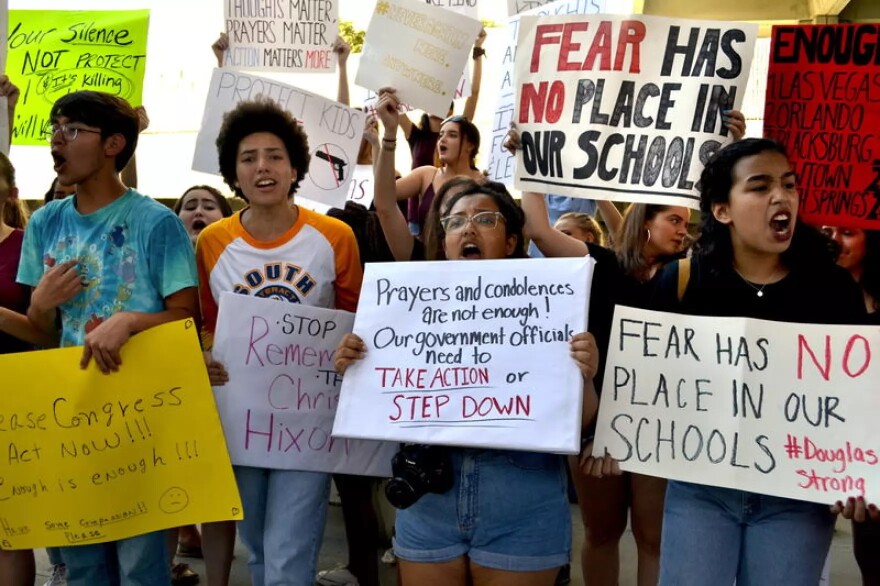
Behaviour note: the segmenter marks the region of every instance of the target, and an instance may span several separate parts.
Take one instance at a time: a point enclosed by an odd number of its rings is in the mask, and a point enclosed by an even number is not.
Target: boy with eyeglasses
[[[79,366],[86,369],[92,360],[105,375],[117,371],[121,364],[119,351],[133,334],[164,323],[198,316],[197,278],[192,247],[183,226],[170,209],[124,185],[118,175],[134,153],[138,136],[138,115],[126,101],[106,93],[80,90],[60,98],[52,107],[49,140],[59,182],[78,186],[74,196],[49,203],[35,213],[25,232],[18,282],[34,287],[28,317],[37,327],[60,338],[60,346],[84,346]],[[171,579],[163,532],[155,532],[113,542],[61,548],[71,586],[135,585],[142,586],[167,586]]]

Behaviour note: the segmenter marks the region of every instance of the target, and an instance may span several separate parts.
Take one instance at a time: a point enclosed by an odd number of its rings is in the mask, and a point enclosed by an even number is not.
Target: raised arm
[[[9,132],[8,140],[11,146],[13,135],[13,130],[15,118],[15,111],[20,92],[18,87],[4,74],[0,76],[0,96],[5,96],[7,99],[7,105]]]
[[[567,235],[555,229],[550,223],[545,199],[543,194],[525,191],[522,195],[522,208],[526,217],[524,229],[526,236],[532,240],[545,257],[571,257],[584,256],[588,254],[588,247],[584,242]]]
[[[397,204],[397,191],[394,168],[398,117],[398,100],[393,90],[382,88],[376,107],[376,113],[384,128],[384,134],[381,140],[381,146],[374,157],[374,205],[390,250],[396,260],[410,260],[412,253],[414,239],[408,228],[407,221]]]
[[[524,228],[525,235],[534,242],[538,248],[545,257],[568,257],[583,256],[588,254],[587,244],[556,230],[550,225],[548,212],[544,195],[532,192],[523,192],[521,201],[526,220]],[[520,135],[513,125],[504,139],[503,147],[513,153],[521,147]]]
[[[607,227],[609,235],[613,238],[619,231],[622,225],[623,217],[621,213],[611,201],[607,200],[596,200],[598,208]]]
[[[722,113],[722,121],[725,127],[729,129],[732,137],[734,141],[739,141],[744,137],[746,129],[746,124],[744,115],[739,110],[728,110],[723,112]]]
[[[217,61],[217,67],[222,68],[223,66],[223,60],[225,53],[228,49],[229,46],[227,33],[221,33],[217,39],[212,45],[211,48]]]
[[[120,175],[121,181],[128,187],[137,188],[138,180],[137,172],[136,153],[133,153],[129,161],[123,169]],[[149,126],[149,118],[143,105],[135,107],[138,117],[138,132],[141,133]]]
[[[408,140],[410,136],[414,126],[414,124],[406,113],[400,113],[398,116],[398,126],[402,131],[405,139]]]
[[[338,75],[338,80],[337,101],[347,106],[350,105],[349,85],[347,67],[347,61],[351,51],[351,47],[341,36],[337,36],[332,47],[332,51],[337,55]]]
[[[487,35],[485,28],[482,28],[474,44],[473,51],[473,67],[471,85],[471,94],[467,97],[464,108],[463,115],[469,120],[474,120],[480,93],[482,74],[482,62],[485,51],[482,47]]]

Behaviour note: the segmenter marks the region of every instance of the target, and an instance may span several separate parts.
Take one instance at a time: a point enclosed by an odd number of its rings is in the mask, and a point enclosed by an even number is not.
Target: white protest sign
[[[310,72],[335,72],[336,60],[331,48],[338,31],[338,2],[334,0],[316,0],[284,2],[246,2],[226,0],[224,4],[224,15],[229,45],[223,59],[224,67],[259,71]]]
[[[479,4],[478,0],[425,0],[426,4],[445,8],[474,19],[478,19],[479,8]]]
[[[510,19],[501,33],[507,40],[501,64],[501,81],[493,120],[488,169],[490,180],[501,182],[509,186],[513,185],[516,157],[501,146],[513,120],[515,101],[514,69],[520,16],[516,16]],[[606,0],[559,0],[552,2],[543,2],[536,0],[509,0],[510,14],[520,14],[541,16],[578,13],[585,14],[607,13]]]
[[[396,88],[399,97],[412,106],[439,116],[445,116],[469,57],[474,42],[482,27],[480,21],[429,5],[420,0],[379,0],[368,27],[355,84],[374,90],[387,86]]]
[[[280,469],[293,469],[389,477],[391,459],[398,448],[396,444],[330,437],[338,399],[341,379],[332,365],[336,347],[344,334],[351,331],[354,315],[348,312],[280,302],[276,300],[256,298],[228,292],[221,295],[213,356],[224,365],[229,375],[229,382],[213,389],[222,422],[231,461],[235,465]]]
[[[374,196],[374,173],[372,165],[356,165],[348,196],[348,200],[360,204],[369,209],[372,203]]]
[[[318,202],[333,207],[343,207],[354,171],[364,126],[364,113],[313,93],[272,80],[239,72],[215,68],[211,79],[201,127],[197,137],[192,168],[197,171],[219,174],[217,150],[215,143],[224,115],[242,101],[253,100],[259,97],[271,99],[294,116],[307,132],[311,158],[308,173],[300,186],[301,192]]]
[[[864,496],[867,502],[880,502],[880,438],[875,419],[880,406],[880,327],[807,325],[738,318],[700,317],[661,313],[618,306],[614,317],[594,450],[598,454],[607,449],[625,471],[827,504],[853,496]]]
[[[373,263],[367,265],[354,330],[368,347],[365,357],[346,370],[333,436],[390,440],[419,443],[569,453],[579,450],[582,376],[569,354],[569,338],[585,329],[593,259],[584,257],[571,259],[452,261],[405,263]]]
[[[578,197],[698,207],[699,197],[695,186],[705,160],[732,138],[722,123],[722,111],[741,108],[758,28],[757,24],[681,20],[641,15],[629,16],[597,15],[593,16],[521,17],[516,62],[516,102],[514,116],[524,145],[517,159],[515,187],[525,191],[549,192]]]

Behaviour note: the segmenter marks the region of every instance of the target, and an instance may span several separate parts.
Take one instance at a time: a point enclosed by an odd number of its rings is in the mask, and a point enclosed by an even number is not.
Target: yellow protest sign
[[[102,542],[193,523],[242,518],[242,508],[193,322],[189,320],[166,324],[134,336],[122,349],[120,372],[104,375],[92,363],[86,371],[79,368],[81,347],[0,356],[3,381],[0,396],[0,544],[5,550]]]
[[[9,10],[6,74],[20,89],[21,93],[13,122],[13,144],[32,145],[45,145],[44,132],[48,129],[50,108],[58,98],[73,91],[84,90],[102,91],[122,97],[134,105],[141,105],[145,69],[149,10],[119,11],[79,11]]]

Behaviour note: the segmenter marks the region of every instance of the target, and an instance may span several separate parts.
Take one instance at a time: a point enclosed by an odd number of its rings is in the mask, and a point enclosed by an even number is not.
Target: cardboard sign
[[[4,456],[0,486],[0,544],[5,550],[104,542],[189,524],[242,518],[242,508],[205,369],[194,322],[188,320],[161,325],[136,335],[121,348],[122,364],[118,372],[104,376],[93,363],[86,371],[78,368],[83,348],[68,348],[0,356],[5,390],[0,397],[0,440]]]
[[[219,165],[215,141],[222,123],[223,115],[242,101],[264,98],[270,99],[289,112],[301,123],[307,133],[311,158],[308,173],[300,186],[300,192],[321,203],[333,207],[343,207],[355,168],[364,125],[364,113],[313,93],[269,79],[238,72],[215,68],[211,79],[201,127],[197,137],[192,168],[197,171],[219,174]]]
[[[122,11],[80,11],[10,10],[9,17],[6,72],[21,91],[13,122],[13,144],[45,146],[47,132],[51,125],[49,114],[51,107],[57,99],[73,91],[88,90],[107,92],[125,99],[132,105],[141,105],[145,67],[149,14],[148,10]]]
[[[817,225],[847,226],[880,230],[880,41],[880,23],[863,23],[849,25],[773,26],[764,116],[764,135],[784,143],[797,175],[798,191],[801,199],[800,214],[807,222]]]
[[[344,334],[351,331],[355,315],[347,312],[249,297],[228,292],[221,295],[213,356],[226,367],[230,381],[214,390],[233,464],[264,468],[291,469],[378,476],[391,476],[390,461],[399,446],[390,443],[333,438],[331,431],[338,401],[341,378],[333,368],[336,347]]]
[[[875,420],[880,404],[876,381],[880,380],[880,331],[877,327],[792,324],[742,318],[699,317],[618,307],[615,313],[593,453],[609,452],[625,470],[655,476],[827,504],[862,495],[868,503],[880,501],[880,444]]]
[[[480,21],[426,4],[421,0],[379,0],[368,27],[355,84],[374,90],[388,86],[396,88],[398,96],[413,107],[421,109],[438,116],[445,116],[455,95],[455,90],[467,63],[474,42],[482,27]]]
[[[758,25],[721,22],[695,21],[643,16],[576,16],[521,17],[516,58],[516,102],[514,119],[520,130],[523,146],[518,157],[515,185],[518,189],[588,198],[698,207],[699,197],[695,186],[705,160],[731,138],[722,123],[722,111],[739,108],[747,80]]]
[[[333,436],[391,440],[409,442],[566,453],[578,452],[583,378],[569,354],[569,339],[585,329],[593,259],[585,257],[573,259],[453,261],[367,264],[354,330],[368,347],[366,357],[346,370]]]
[[[224,67],[241,70],[297,72],[335,72],[336,60],[331,48],[338,32],[338,2],[334,0],[314,0],[294,2],[243,2],[230,0],[224,3],[224,16],[229,45],[223,59]]]
[[[501,146],[514,118],[515,97],[514,70],[519,23],[519,15],[510,19],[501,34],[505,35],[506,45],[502,59],[502,73],[495,114],[493,118],[488,168],[490,180],[513,186],[516,157]],[[606,0],[559,0],[552,2],[543,2],[539,0],[508,0],[510,14],[520,14],[541,16],[576,13],[587,14],[607,13]]]

